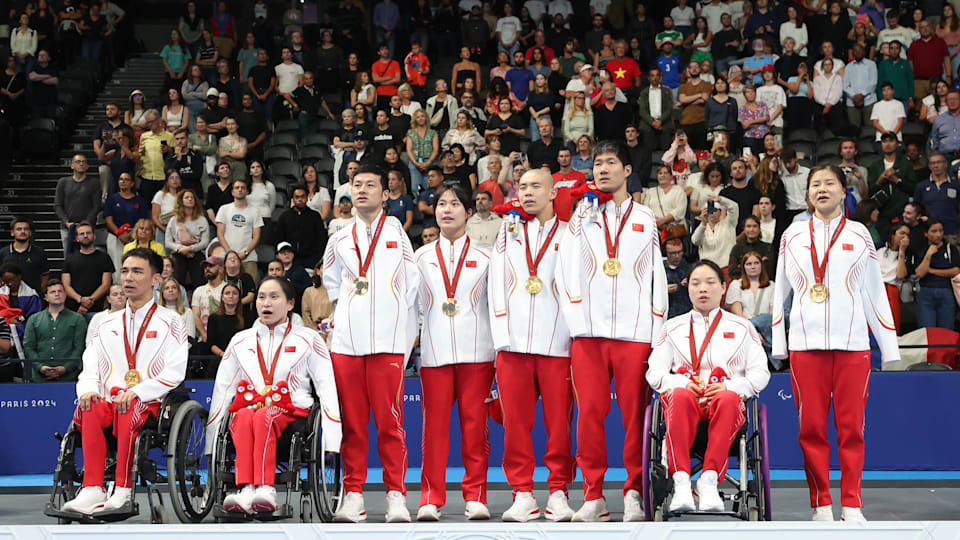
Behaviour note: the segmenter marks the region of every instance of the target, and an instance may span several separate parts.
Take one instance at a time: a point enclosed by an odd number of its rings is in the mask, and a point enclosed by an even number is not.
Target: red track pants
[[[296,415],[287,413],[276,407],[266,407],[257,409],[246,407],[234,412],[230,425],[231,437],[236,450],[235,463],[235,479],[238,487],[246,484],[261,485],[274,485],[277,453],[276,449],[278,437],[289,424],[299,417]]]
[[[604,421],[610,410],[611,402],[610,381],[614,378],[618,403],[622,416],[625,432],[623,459],[628,475],[622,491],[642,490],[642,471],[643,412],[649,399],[649,390],[645,377],[651,344],[601,338],[575,338],[572,345],[572,383],[578,407],[577,440],[577,463],[584,477],[584,501],[594,500],[603,497],[603,480],[607,467],[607,454]]]
[[[160,406],[160,402],[146,403],[134,399],[125,413],[117,413],[114,402],[102,399],[92,403],[89,411],[83,411],[78,407],[75,412],[74,423],[80,428],[84,461],[83,487],[104,486],[104,473],[107,450],[107,445],[103,430],[112,425],[114,435],[117,439],[117,455],[115,485],[119,487],[132,487],[131,470],[135,439],[143,425],[150,416],[157,416]]]
[[[686,388],[678,388],[660,396],[665,405],[666,433],[669,472],[671,476],[678,471],[690,473],[690,451],[696,437],[698,426],[701,421],[708,421],[708,440],[703,462],[703,471],[714,470],[722,483],[727,468],[730,446],[744,422],[746,411],[744,403],[736,393],[728,390],[720,393],[712,400],[707,408],[703,408],[694,394]]]
[[[573,402],[569,358],[507,352],[498,352],[496,376],[503,411],[504,437],[504,449],[503,468],[508,482],[515,492],[531,492],[534,487],[533,475],[536,463],[531,435],[535,420],[538,396],[542,397],[544,422],[547,435],[546,451],[542,460],[549,470],[548,483],[550,492],[561,490],[566,493],[568,484],[573,481],[575,473],[575,462],[571,454],[571,425],[573,410]]]
[[[487,502],[487,477],[490,448],[488,437],[488,407],[485,401],[489,395],[494,375],[493,362],[484,362],[421,368],[423,421],[421,490],[420,505],[432,504],[442,508],[446,501],[446,470],[449,452],[450,424],[451,409],[456,401],[461,431],[461,455],[465,470],[461,486],[464,501]]]
[[[868,392],[870,368],[870,351],[813,351],[791,351],[790,356],[792,384],[799,415],[799,441],[804,457],[805,469],[810,495],[811,507],[830,505],[832,500],[829,491],[830,446],[827,436],[827,422],[832,395],[836,430],[838,434],[838,450],[841,469],[841,502],[844,507],[862,507],[861,483],[865,446],[864,437],[865,409]]]
[[[363,356],[354,356],[332,353],[331,357],[336,381],[340,396],[342,428],[341,458],[343,463],[344,492],[362,492],[362,487],[366,480],[369,437],[368,426],[371,410],[376,425],[378,453],[383,467],[383,480],[388,491],[399,491],[405,495],[406,491],[404,480],[407,467],[407,456],[401,399],[403,395],[404,369],[404,356],[400,354],[378,354]]]

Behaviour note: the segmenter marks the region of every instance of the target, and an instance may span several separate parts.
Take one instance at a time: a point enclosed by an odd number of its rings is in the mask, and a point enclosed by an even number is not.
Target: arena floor
[[[919,481],[864,481],[865,516],[872,521],[932,521],[955,520],[960,518],[960,481]],[[56,521],[44,515],[42,510],[49,497],[45,491],[36,487],[25,488],[18,494],[16,488],[6,487],[0,495],[0,526],[13,525],[52,525]],[[795,480],[774,482],[772,495],[775,521],[809,521],[810,512],[806,489]],[[448,488],[448,503],[443,509],[442,522],[464,522],[463,503],[459,495],[458,486],[451,484]],[[490,485],[489,504],[494,521],[499,521],[499,516],[511,503],[511,491],[504,485]],[[383,490],[367,490],[366,497],[368,523],[382,523],[385,504]],[[605,491],[613,521],[620,521],[622,509],[622,483],[609,483]],[[139,494],[141,515],[124,522],[132,524],[149,523],[149,513],[145,494]],[[419,492],[411,489],[408,494],[408,507],[415,516]],[[582,496],[580,489],[571,489],[570,494],[574,507],[578,507]],[[542,506],[545,502],[545,487],[538,486],[537,496]],[[679,521],[707,521],[711,518],[687,517]],[[831,491],[838,497],[839,485],[835,482]],[[834,501],[835,514],[839,517],[839,500]],[[175,520],[172,509],[167,502],[169,516]],[[479,532],[483,524],[477,523]]]

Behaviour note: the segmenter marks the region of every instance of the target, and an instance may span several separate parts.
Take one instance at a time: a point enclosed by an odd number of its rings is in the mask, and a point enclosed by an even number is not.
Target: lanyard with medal
[[[366,275],[372,261],[374,252],[386,219],[386,213],[382,213],[369,246],[367,255],[365,259],[360,255],[360,249],[358,244],[357,225],[355,222],[352,231],[353,240],[360,264],[359,272],[359,276],[353,280],[355,294],[361,295],[365,294],[369,289],[369,282]]]
[[[441,305],[442,312],[451,318],[459,312],[459,303],[455,296],[462,269],[467,257],[470,245],[470,238],[466,236],[464,247],[460,258],[457,264],[452,283],[450,280],[440,246],[440,241],[436,241],[436,252],[443,280],[447,298]],[[451,242],[451,260],[454,247]]]
[[[529,276],[526,280],[525,287],[530,294],[534,295],[540,292],[543,287],[543,283],[541,279],[537,274],[538,267],[544,256],[558,228],[560,220],[557,218],[542,244],[534,260],[531,251],[528,232],[529,221],[524,223],[524,228],[525,250],[529,274]]]
[[[126,357],[127,357],[128,369],[124,376],[124,381],[128,388],[130,388],[140,383],[142,379],[136,365],[136,356],[149,324],[157,308],[157,304],[155,302],[148,311],[141,326],[133,349],[130,346],[127,329],[126,309],[122,317],[123,325],[123,334]],[[133,318],[135,324],[135,314]]]
[[[261,391],[261,395],[265,396],[263,405],[269,407],[272,401],[269,395],[272,386],[274,382],[274,377],[278,363],[279,356],[283,348],[283,344],[292,329],[292,323],[288,322],[280,342],[273,357],[272,363],[269,369],[269,371],[265,363],[265,358],[261,349],[259,335],[257,336],[256,345],[256,350],[260,369],[264,382],[264,386]]]
[[[603,213],[604,231],[608,258],[603,264],[604,273],[609,276],[615,276],[619,274],[621,270],[621,263],[617,258],[620,236],[626,224],[634,206],[631,202],[627,210],[621,219],[616,235],[615,240],[611,240],[605,209]]]
[[[722,315],[722,311],[718,310],[716,316],[708,329],[703,342],[698,350],[696,346],[693,324],[693,315],[690,316],[689,333],[690,357],[692,364],[692,372],[694,381],[699,385],[705,389],[705,387],[700,376],[701,362],[710,341],[719,324]],[[700,398],[701,403],[705,402],[705,398]]]
[[[817,303],[822,303],[829,297],[829,291],[827,286],[824,282],[825,278],[825,271],[829,257],[830,250],[839,238],[840,234],[844,227],[846,219],[841,216],[839,225],[828,243],[822,264],[818,260],[818,256],[814,238],[814,228],[813,219],[809,220],[810,242],[810,251],[815,283],[810,290],[810,294],[811,300]],[[829,228],[829,224],[825,224],[825,227]]]

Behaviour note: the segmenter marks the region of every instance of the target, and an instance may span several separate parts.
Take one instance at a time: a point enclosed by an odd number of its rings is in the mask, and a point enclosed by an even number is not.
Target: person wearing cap
[[[887,132],[881,136],[882,159],[875,162],[868,167],[868,185],[870,197],[877,205],[879,212],[877,226],[881,234],[885,234],[893,219],[901,216],[906,204],[915,191],[916,185],[914,170],[910,161],[904,156],[898,153],[898,140],[896,134]]]
[[[225,119],[227,112],[218,106],[220,92],[215,88],[209,88],[206,93],[206,108],[199,113],[198,117],[204,119],[208,133],[218,136],[225,130]]]
[[[583,64],[579,70],[578,77],[573,78],[565,87],[565,93],[568,103],[578,92],[582,92],[587,96],[592,95],[595,86],[594,79],[595,68],[590,64]]]
[[[293,246],[290,242],[282,241],[276,246],[276,258],[283,266],[284,277],[294,286],[296,294],[294,312],[300,313],[301,309],[301,299],[305,290],[311,286],[312,282],[304,267],[295,261],[296,253]]]
[[[640,122],[637,128],[644,138],[644,146],[651,150],[662,150],[667,148],[671,143],[675,129],[673,113],[673,95],[670,89],[663,85],[663,72],[658,66],[648,70],[647,78],[650,84],[641,90],[638,101]]]
[[[206,283],[196,288],[192,294],[191,308],[194,314],[195,325],[200,342],[207,342],[207,322],[211,313],[217,310],[225,282],[224,277],[223,258],[212,256],[203,261],[202,266]]]
[[[353,206],[349,193],[344,193],[339,197],[336,212],[336,217],[329,222],[328,227],[328,235],[331,236],[340,230],[352,225],[355,219],[353,213]]]
[[[672,41],[667,41],[662,44],[660,56],[656,59],[656,65],[662,74],[662,81],[663,85],[670,89],[673,102],[677,102],[679,96],[678,91],[681,84],[680,77],[681,61],[678,56],[673,53],[674,45]]]
[[[297,186],[293,191],[291,199],[292,206],[284,211],[278,218],[275,233],[282,244],[289,244],[295,254],[294,262],[305,267],[312,267],[321,257],[324,251],[328,237],[327,230],[320,214],[307,206],[308,193],[306,186]]]

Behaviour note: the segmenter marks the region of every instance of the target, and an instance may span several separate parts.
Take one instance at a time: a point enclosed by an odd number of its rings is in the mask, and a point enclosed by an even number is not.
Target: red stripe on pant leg
[[[91,403],[89,410],[83,411],[78,408],[75,414],[75,420],[81,433],[81,440],[84,463],[83,487],[97,486],[102,487],[104,483],[104,473],[107,447],[103,430],[112,424],[114,416],[114,408],[113,403],[104,399]]]
[[[602,343],[608,340],[594,338],[577,338],[573,340],[571,368],[574,394],[578,407],[577,436],[577,462],[584,479],[584,501],[590,501],[603,497],[603,480],[607,465],[604,421],[610,410],[610,375],[609,356],[603,353]]]
[[[340,401],[342,437],[341,446],[341,458],[343,465],[343,483],[345,492],[362,492],[367,473],[367,459],[369,435],[368,428],[370,413],[370,405],[367,390],[367,385],[362,383],[366,380],[365,357],[330,353]]]
[[[708,440],[703,469],[716,471],[722,483],[729,461],[729,450],[738,432],[745,420],[744,414],[745,410],[743,402],[739,395],[734,392],[727,390],[718,394],[711,402],[708,409],[709,422],[708,431]]]
[[[422,392],[423,429],[422,438],[422,457],[420,506],[431,504],[441,507],[445,504],[446,498],[445,476],[449,450],[450,416],[455,397],[454,378],[454,365],[437,367],[422,367],[420,373]]]
[[[485,400],[489,394],[494,374],[493,362],[460,364],[454,366],[454,381],[461,432],[461,457],[466,471],[461,484],[464,501],[477,501],[487,504],[487,475],[489,464],[490,445],[488,435],[488,414]]]
[[[870,351],[834,351],[835,362],[833,388],[834,415],[838,436],[838,451],[841,470],[841,504],[847,507],[862,507],[861,482],[864,463],[865,443],[864,438],[865,408],[869,384],[870,368]]]
[[[254,452],[253,461],[254,485],[274,485],[275,481],[277,454],[277,441],[282,431],[297,418],[275,407],[266,407],[258,410],[254,415],[253,424]]]
[[[131,472],[135,440],[143,425],[149,417],[157,415],[160,407],[159,403],[145,404],[136,399],[130,403],[126,413],[118,413],[114,424],[117,441],[116,486],[121,487],[131,487],[132,483]]]
[[[537,396],[536,381],[534,376],[536,361],[535,356],[502,351],[497,356],[496,379],[503,411],[504,441],[503,469],[508,483],[513,487],[513,492],[531,492],[534,486],[533,475],[535,468],[535,457],[531,433],[534,425]]]
[[[398,491],[406,495],[405,476],[407,468],[407,454],[403,424],[403,410],[402,406],[404,375],[404,356],[400,354],[376,354],[365,357],[366,367],[366,383],[370,406],[377,429],[377,442],[378,452],[383,468],[383,480],[387,490]]]
[[[256,409],[245,407],[234,413],[229,426],[232,440],[235,450],[235,459],[234,464],[236,485],[241,486],[254,483],[254,461],[253,456],[254,446],[253,423]]]
[[[829,351],[792,351],[790,355],[791,375],[800,424],[799,441],[803,453],[805,471],[809,490],[811,507],[816,507],[830,505],[832,501],[829,490],[829,455],[830,447],[827,438],[827,425],[830,400],[833,383],[833,353]]]
[[[625,494],[628,490],[642,490],[642,479],[643,465],[642,454],[644,410],[649,400],[649,388],[646,381],[647,360],[652,349],[649,343],[606,340],[604,347],[611,360],[618,405],[621,411],[625,434],[623,458],[627,473],[627,478],[623,489]]]
[[[690,451],[696,435],[698,425],[702,417],[702,410],[699,405],[697,397],[690,391],[685,388],[677,388],[663,395],[664,410],[666,425],[666,440],[668,460],[668,471],[671,476],[679,471],[690,473]]]
[[[566,493],[568,484],[572,482],[575,476],[575,461],[572,455],[572,434],[573,400],[569,357],[556,357],[536,355],[536,376],[543,404],[544,425],[547,433],[546,449],[543,461],[549,470],[548,483],[550,492],[561,490]],[[531,414],[535,414],[535,409],[531,409]]]

